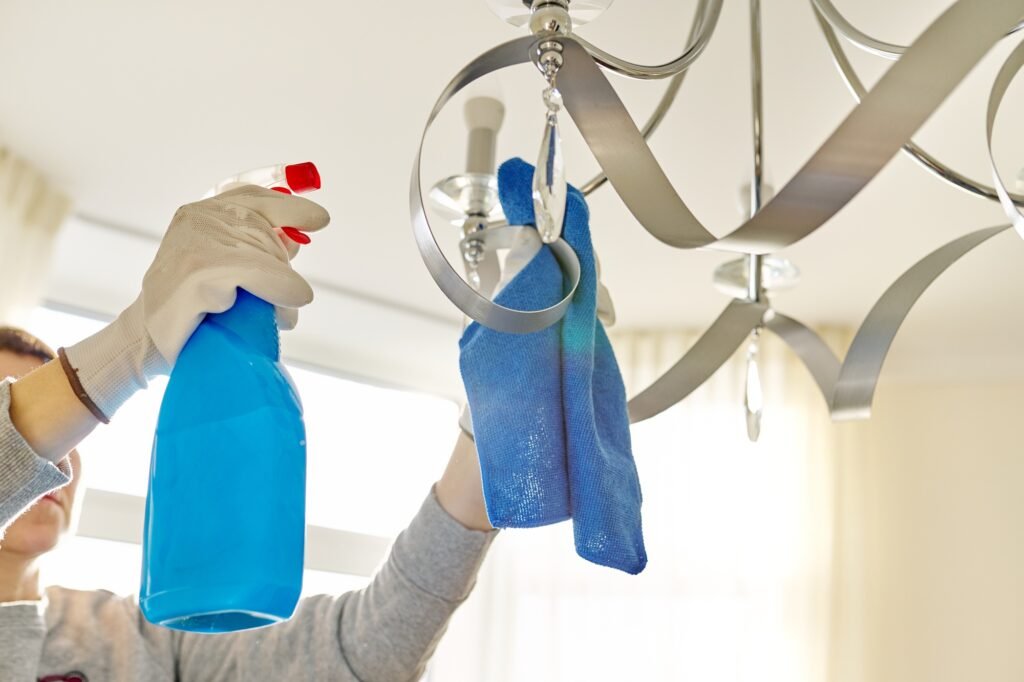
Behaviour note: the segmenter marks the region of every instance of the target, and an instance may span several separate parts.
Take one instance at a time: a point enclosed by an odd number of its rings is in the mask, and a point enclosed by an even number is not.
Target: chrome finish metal
[[[974,231],[934,251],[916,264],[892,284],[872,308],[854,339],[842,367],[831,403],[831,411],[834,419],[843,420],[869,417],[874,394],[884,361],[895,335],[915,303],[928,287],[950,266],[977,246],[1008,229],[1006,225]]]
[[[446,220],[457,226],[462,226],[467,216],[481,216],[491,220],[501,219],[502,213],[498,198],[497,181],[493,173],[465,173],[443,179],[432,188],[429,195],[431,206],[443,214]]]
[[[747,273],[747,288],[746,295],[747,299],[753,302],[762,302],[764,297],[763,277],[763,260],[764,256],[760,254],[751,254],[746,257]]]
[[[563,65],[563,58],[561,54],[561,50],[549,50],[545,51],[541,51],[538,57],[537,64],[540,71],[549,81],[553,80],[558,70]],[[552,44],[561,45],[550,41],[545,44]]]
[[[749,212],[748,217],[752,217],[758,213],[762,207],[763,169],[763,92],[761,23],[760,0],[750,0],[751,72],[752,128],[753,152],[753,162]],[[758,270],[757,277],[761,275]]]
[[[713,285],[721,292],[733,298],[744,298],[748,296],[750,285],[749,256],[726,262],[716,268],[713,275]],[[767,294],[791,288],[800,282],[800,270],[787,259],[775,256],[763,256],[762,260],[761,273],[761,291]]]
[[[570,16],[568,0],[533,0],[529,25],[531,32],[535,35],[569,35],[572,31],[572,20]]]
[[[464,251],[475,241],[482,253],[490,255],[480,263],[477,271],[478,277],[477,291],[483,296],[492,297],[501,278],[501,268],[496,251],[508,249],[521,242],[520,236],[524,231],[534,229],[524,226],[509,226],[506,222],[489,225],[485,228],[470,235],[459,244]]]
[[[409,199],[413,233],[425,265],[436,283],[450,300],[469,317],[495,330],[511,333],[526,333],[546,328],[563,317],[579,283],[580,265],[575,253],[563,239],[549,245],[569,281],[568,292],[562,300],[546,309],[534,311],[520,311],[497,305],[468,285],[448,261],[435,238],[425,210],[421,187],[421,161],[424,142],[432,124],[442,109],[458,92],[477,79],[505,67],[529,62],[538,40],[531,36],[505,43],[485,52],[459,72],[445,88],[430,112],[412,168]]]
[[[641,130],[641,134],[645,140],[649,140],[653,134],[660,126],[674,102],[688,70],[684,70],[672,77],[660,101]],[[698,2],[687,43],[686,52],[694,45],[699,35],[706,28],[704,11],[708,0],[702,0]],[[581,191],[586,197],[601,187],[608,181],[606,175],[602,172],[580,186]]]
[[[532,10],[533,4],[532,0],[487,0],[487,3],[495,14],[505,21],[514,26],[521,27],[528,25],[533,15]],[[581,26],[596,19],[613,4],[613,0],[571,0],[568,5],[568,10],[574,26]]]
[[[801,323],[777,311],[773,311],[766,319],[766,327],[785,341],[808,369],[826,400],[830,405],[840,369],[840,363],[831,350],[818,334]]]
[[[864,419],[870,417],[873,398],[884,362],[895,336],[917,300],[946,269],[980,244],[1009,229],[1009,224],[972,232],[945,245],[927,255],[895,281],[875,304],[860,327],[842,364],[818,335],[801,323],[775,311],[766,319],[766,327],[784,340],[808,368],[824,397],[834,420]]]
[[[761,0],[750,0],[749,5],[751,53],[751,109],[753,153],[749,211],[748,218],[754,217],[762,208],[763,168],[763,107],[761,25]],[[751,442],[757,442],[760,435],[763,412],[763,398],[758,359],[760,331],[760,325],[753,330],[747,352],[744,394],[744,406],[747,436]],[[760,254],[748,254],[746,258],[747,272],[747,300],[753,303],[766,303],[762,278],[764,256]]]
[[[1024,238],[1024,214],[1011,196],[998,170],[993,150],[993,141],[994,123],[1003,99],[1008,88],[1013,79],[1024,65],[1024,42],[1013,50],[998,73],[990,94],[987,108],[986,125],[986,133],[987,147],[995,188],[1004,211],[1021,237]]]
[[[917,145],[912,139],[903,146],[904,153],[942,180],[961,190],[998,202],[1000,198],[996,189],[959,173],[940,161]],[[817,19],[840,74],[854,98],[859,104],[866,95],[867,91],[842,48],[834,30],[820,13],[816,12]],[[1024,195],[1009,194],[1015,205],[1024,206]],[[1020,26],[1013,30],[1019,30]]]
[[[628,402],[631,423],[636,423],[650,418],[666,410],[685,398],[711,377],[732,355],[756,327],[760,326],[768,309],[765,305],[742,300],[734,299],[688,352],[671,368],[650,386]]]
[[[763,174],[763,92],[760,0],[750,0],[749,6],[750,18],[751,64],[752,139],[753,143],[752,172],[749,213],[747,218],[752,218],[761,210],[762,204]],[[753,302],[763,302],[762,264],[762,254],[749,254],[747,258],[747,299]],[[750,416],[748,413],[748,433]]]
[[[702,23],[695,41],[688,45],[681,56],[665,64],[651,66],[638,64],[621,59],[596,47],[578,36],[573,36],[600,65],[612,71],[631,78],[645,80],[667,78],[684,72],[700,55],[706,47],[714,31],[721,12],[723,0],[700,0],[698,11],[706,20]]]
[[[869,53],[891,60],[899,59],[909,48],[908,47],[879,40],[863,32],[851,24],[838,10],[830,0],[811,0],[816,13],[827,21],[829,25],[855,46]],[[1024,22],[1020,22],[1004,35],[1010,36],[1024,28]]]
[[[614,90],[582,45],[570,37],[564,38],[565,62],[559,74],[559,86],[567,109],[606,174],[631,212],[653,236],[671,246],[688,249],[706,247],[750,253],[767,253],[788,246],[812,233],[846,205],[887,163],[1005,31],[1005,27],[1015,25],[1024,11],[1024,0],[983,3],[959,0],[930,26],[903,58],[897,61],[788,184],[757,215],[723,238],[718,238],[704,227],[675,191]],[[956,51],[947,48],[956,43]]]

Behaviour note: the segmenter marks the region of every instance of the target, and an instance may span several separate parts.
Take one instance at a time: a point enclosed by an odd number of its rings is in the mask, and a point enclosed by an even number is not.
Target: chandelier
[[[695,217],[646,145],[677,97],[688,69],[700,58],[715,31],[723,0],[699,0],[687,44],[680,57],[661,65],[634,64],[609,54],[575,34],[573,28],[600,15],[613,0],[487,0],[497,14],[515,26],[528,27],[530,35],[504,43],[478,56],[449,82],[430,113],[412,172],[410,203],[414,235],[425,264],[437,285],[465,315],[499,332],[528,333],[554,324],[564,315],[579,280],[580,266],[571,248],[559,238],[567,185],[558,118],[563,109],[572,119],[603,172],[579,187],[586,196],[609,183],[642,227],[661,242],[676,249],[714,249],[743,255],[717,269],[714,283],[735,297],[699,339],[670,369],[629,401],[630,419],[635,423],[659,414],[680,401],[709,379],[744,343],[748,343],[745,405],[748,437],[758,439],[762,401],[756,356],[762,331],[778,335],[808,368],[835,420],[869,418],[877,383],[891,344],[917,299],[946,269],[977,246],[1012,227],[1024,238],[1024,196],[1011,193],[997,170],[992,149],[994,123],[1006,90],[1024,63],[1024,42],[1012,51],[997,74],[988,99],[986,130],[993,182],[990,186],[960,174],[918,146],[911,137],[996,42],[1024,27],[1024,0],[958,0],[909,46],[894,45],[869,36],[847,21],[829,0],[809,0],[840,76],[856,100],[855,108],[773,198],[763,179],[761,0],[750,0],[752,123],[752,165],[746,221],[719,238]],[[840,360],[814,330],[771,306],[769,292],[794,283],[798,273],[786,260],[771,256],[815,232],[856,196],[900,150],[946,183],[1002,206],[1011,223],[970,232],[933,251],[904,272],[877,300],[858,330],[844,359]],[[482,273],[498,267],[494,252],[509,245],[518,227],[505,224],[498,204],[494,165],[494,138],[503,121],[501,103],[483,98],[466,103],[470,131],[468,172],[439,181],[430,193],[431,204],[461,227],[464,277],[448,262],[434,236],[421,190],[420,158],[433,120],[461,89],[497,70],[530,62],[536,65],[546,83],[542,95],[546,110],[533,194],[538,231],[559,262],[570,285],[564,299],[547,309],[521,312],[494,304],[479,288]],[[604,74],[608,71],[639,80],[671,79],[662,99],[643,128],[638,128]],[[871,90],[865,88],[847,57],[839,37],[858,49],[895,62]]]

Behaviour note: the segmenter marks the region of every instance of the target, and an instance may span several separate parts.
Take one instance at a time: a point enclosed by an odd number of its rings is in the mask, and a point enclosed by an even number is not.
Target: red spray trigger
[[[303,163],[288,165],[285,168],[286,181],[289,188],[296,193],[302,193],[321,189],[321,179],[317,167],[311,162],[305,162]]]

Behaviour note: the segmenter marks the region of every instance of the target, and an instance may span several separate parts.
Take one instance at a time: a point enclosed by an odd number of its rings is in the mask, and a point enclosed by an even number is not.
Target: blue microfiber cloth
[[[482,473],[487,512],[493,526],[500,528],[529,528],[573,519],[576,552],[587,560],[635,574],[645,569],[646,557],[641,527],[641,493],[632,451],[624,385],[608,338],[597,316],[597,275],[589,228],[589,212],[582,193],[570,187],[562,236],[579,256],[582,272],[578,290],[563,320],[549,328],[526,335],[504,334],[473,323],[466,329],[460,343],[460,367],[467,392]],[[525,310],[545,308],[560,300],[568,284],[552,252],[546,247],[497,295],[496,302],[507,307]],[[500,201],[510,225],[535,224],[532,194],[533,167],[520,159],[506,161],[498,171]]]

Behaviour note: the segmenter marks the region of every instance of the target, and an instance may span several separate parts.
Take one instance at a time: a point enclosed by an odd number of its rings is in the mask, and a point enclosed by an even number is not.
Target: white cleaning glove
[[[538,253],[543,243],[537,230],[523,230],[515,238],[502,268],[500,281],[496,285],[481,278],[480,292],[493,292],[492,300],[501,292]],[[608,289],[601,280],[601,268],[600,261],[595,252],[595,257],[598,281],[597,310],[597,317],[606,328],[614,325],[616,319],[614,305]],[[459,418],[460,428],[472,438],[474,434],[469,406],[467,402]],[[497,258],[496,254],[488,252],[486,258]],[[480,271],[489,273],[494,270],[488,269]]]
[[[296,325],[298,308],[311,302],[314,295],[308,283],[292,269],[288,259],[298,250],[283,243],[278,229],[289,225],[307,233],[324,228],[330,220],[326,209],[306,199],[254,186],[245,186],[180,208],[172,219],[155,258],[143,280],[141,294],[113,323],[94,335],[62,351],[62,362],[78,395],[101,421],[106,421],[134,392],[145,387],[152,377],[169,372],[186,342],[207,313],[226,312],[234,303],[238,287],[276,306],[279,328],[290,329]]]

